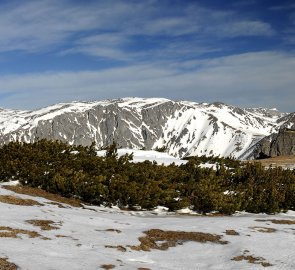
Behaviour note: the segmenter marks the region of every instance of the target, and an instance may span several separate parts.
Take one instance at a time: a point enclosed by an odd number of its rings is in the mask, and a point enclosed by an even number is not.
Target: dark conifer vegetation
[[[19,180],[21,184],[40,188],[67,197],[78,198],[87,203],[110,206],[115,205],[124,208],[134,209],[140,207],[144,209],[151,209],[159,205],[165,206],[172,210],[190,207],[199,212],[204,213],[215,211],[228,214],[243,210],[255,213],[263,212],[273,213],[290,209],[295,210],[295,170],[284,170],[280,168],[272,168],[266,169],[259,163],[243,163],[229,158],[209,157],[191,157],[186,164],[179,166],[174,164],[167,166],[159,165],[155,162],[132,163],[132,155],[125,155],[118,158],[116,144],[109,146],[105,157],[97,157],[94,144],[88,147],[73,146],[57,141],[41,140],[32,144],[26,143],[12,142],[0,148],[0,181]],[[217,164],[217,170],[198,167],[201,162],[212,162]]]

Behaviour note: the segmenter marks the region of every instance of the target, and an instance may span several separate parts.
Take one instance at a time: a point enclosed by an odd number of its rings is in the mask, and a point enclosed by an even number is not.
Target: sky
[[[275,108],[285,112],[295,112],[295,1],[251,0],[105,0],[44,0],[29,1],[0,0],[0,107],[5,108],[30,110],[61,102],[99,100],[126,97],[162,97],[174,100],[188,100],[198,102],[213,102],[218,101],[242,107],[264,107]]]

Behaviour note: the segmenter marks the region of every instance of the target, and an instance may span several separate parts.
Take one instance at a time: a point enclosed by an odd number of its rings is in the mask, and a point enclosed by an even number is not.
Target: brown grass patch
[[[111,269],[115,268],[115,265],[111,264],[105,264],[101,265],[101,268],[106,269]]]
[[[56,238],[66,238],[76,241],[80,240],[72,237],[72,236],[57,234],[59,235],[55,235]]]
[[[115,229],[107,229],[104,231],[111,232],[121,233],[121,230]]]
[[[270,167],[268,166],[276,167],[280,166],[284,167],[291,166],[295,164],[295,155],[290,155],[288,156],[278,156],[264,159],[249,161],[247,161],[252,163],[256,162],[260,162],[263,166]]]
[[[275,224],[291,225],[294,225],[295,224],[295,220],[285,220],[269,219],[258,219],[254,221],[263,222],[271,222]]]
[[[239,233],[232,229],[230,230],[226,230],[225,234],[226,232],[226,235],[236,236],[240,234]]]
[[[105,248],[112,248],[117,249],[117,250],[122,252],[126,252],[128,250],[126,248],[120,245],[116,246],[109,245],[105,245]]]
[[[245,254],[237,256],[231,259],[235,261],[240,261],[245,260],[249,263],[255,264],[259,264],[265,267],[273,266],[273,265],[265,261],[265,259],[261,257],[255,257],[252,255],[246,255],[245,253],[248,253],[248,251],[244,251]]]
[[[100,230],[96,229],[95,231],[111,232],[121,233],[122,231],[118,229],[109,228],[111,229]]]
[[[76,199],[70,198],[66,198],[59,195],[50,193],[38,188],[34,188],[20,185],[13,186],[9,185],[5,185],[1,187],[20,194],[24,194],[36,197],[42,197],[49,200],[70,205],[74,207],[82,207],[82,205],[80,201]]]
[[[16,270],[17,268],[17,266],[13,263],[6,261],[9,259],[5,258],[0,258],[0,270]]]
[[[139,270],[152,270],[149,268],[140,267],[140,268],[137,269]]]
[[[38,205],[40,206],[44,204],[42,204],[34,200],[28,199],[22,199],[22,198],[10,195],[0,195],[0,202],[9,204],[25,206],[31,206]]]
[[[62,235],[55,235],[55,237],[60,238],[72,238],[70,236]]]
[[[66,208],[63,204],[56,202],[48,202],[45,204],[54,205],[58,206],[58,208]]]
[[[131,249],[139,251],[150,251],[151,249],[166,250],[170,247],[174,247],[177,245],[181,245],[185,242],[191,241],[204,243],[207,242],[211,242],[219,244],[226,244],[229,242],[221,240],[222,236],[207,233],[197,232],[172,231],[165,231],[157,229],[153,229],[143,232],[147,235],[137,239],[140,241],[140,245],[136,246],[129,246]]]
[[[259,232],[266,233],[273,233],[277,231],[277,230],[273,228],[267,227],[253,226],[254,227],[250,227],[248,228],[253,229]]]
[[[26,222],[35,226],[37,226],[41,228],[41,230],[55,230],[60,228],[55,225],[57,225],[54,221],[48,220],[27,220]],[[57,224],[60,225],[61,225],[61,223]]]
[[[51,240],[51,238],[45,237],[41,237],[42,240]]]
[[[20,229],[14,229],[10,227],[4,226],[0,226],[0,237],[9,238],[20,238],[19,234],[27,235],[31,238],[41,237],[40,236],[40,234],[38,232],[26,230]]]

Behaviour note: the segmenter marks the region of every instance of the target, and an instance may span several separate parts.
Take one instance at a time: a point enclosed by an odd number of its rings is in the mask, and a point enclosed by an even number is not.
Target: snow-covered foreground
[[[264,269],[263,265],[273,264],[268,269],[295,269],[295,224],[287,224],[295,221],[295,212],[270,216],[262,214],[258,215],[244,213],[229,217],[209,217],[170,215],[165,213],[139,212],[130,212],[100,207],[85,206],[86,209],[63,205],[67,208],[60,208],[61,205],[52,204],[45,198],[17,194],[5,189],[0,185],[0,196],[11,195],[37,201],[42,204],[32,206],[16,205],[0,202],[0,209],[1,216],[0,225],[0,258],[7,258],[21,269],[34,270],[47,269],[62,270],[101,269],[114,266],[114,269],[151,269],[155,270],[166,269],[223,269]],[[145,236],[144,232],[151,229],[160,229],[166,231],[200,232],[220,235],[222,241],[228,241],[227,245],[211,242],[178,241],[175,247],[171,247],[166,250],[137,251],[128,246],[139,246],[139,236]],[[33,238],[21,233],[17,234],[18,238],[2,237],[8,229],[2,226],[38,232],[40,236]],[[27,220],[49,220],[54,221],[57,228],[50,230],[44,230],[27,222]],[[256,264],[247,262],[253,257],[257,258]],[[230,235],[232,231],[226,232],[226,230],[234,230],[239,235]],[[272,220],[280,220],[282,224],[273,223]],[[235,256],[237,260],[232,260]]]

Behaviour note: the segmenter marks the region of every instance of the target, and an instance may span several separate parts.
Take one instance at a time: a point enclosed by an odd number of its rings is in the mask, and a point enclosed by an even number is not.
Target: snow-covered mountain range
[[[33,111],[25,111],[0,109],[0,144],[16,141],[32,142],[40,138],[56,139],[74,144],[89,145],[95,140],[97,147],[104,147],[115,141],[119,147],[138,149],[152,149],[165,147],[169,154],[179,157],[194,155],[210,155],[231,156],[239,158],[246,158],[252,155],[256,145],[261,139],[278,132],[281,127],[295,128],[294,114],[281,113],[275,109],[253,108],[241,108],[217,102],[212,104],[183,101],[174,101],[158,98],[125,98],[121,99],[90,102],[80,102],[62,103]]]

